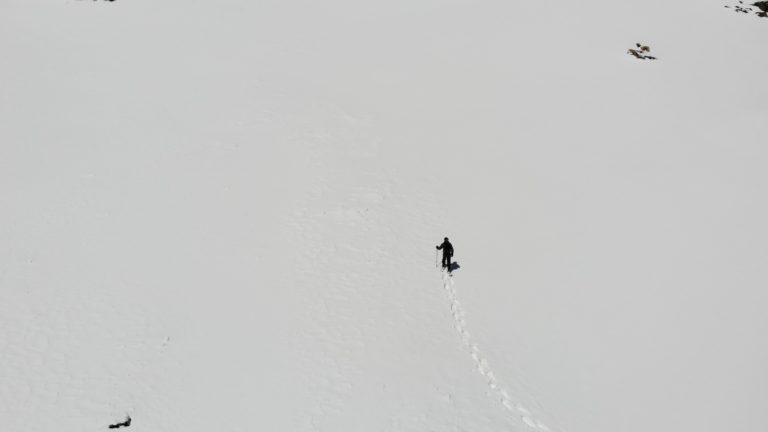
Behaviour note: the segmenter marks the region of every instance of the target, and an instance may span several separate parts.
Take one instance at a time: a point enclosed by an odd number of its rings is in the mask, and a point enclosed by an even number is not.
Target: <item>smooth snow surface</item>
[[[100,431],[131,416],[130,431],[453,432],[543,431],[562,432],[707,432],[768,430],[768,289],[768,150],[765,127],[768,116],[768,19],[733,12],[718,1],[577,2],[361,1],[0,0],[0,430],[4,432]],[[434,246],[450,236],[460,267],[451,279],[435,268]],[[641,61],[626,54],[637,42],[649,45],[657,61]]]

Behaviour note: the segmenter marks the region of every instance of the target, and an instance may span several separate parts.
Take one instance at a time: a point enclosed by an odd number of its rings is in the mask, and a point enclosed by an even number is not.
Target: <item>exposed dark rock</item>
[[[764,18],[768,17],[768,1],[759,1],[750,5],[755,7],[755,8],[745,5],[743,1],[739,0],[738,4],[736,4],[732,7],[727,5],[724,7],[731,9],[736,13],[749,14],[753,13],[758,16]],[[760,10],[756,10],[756,8]]]
[[[110,425],[109,425],[108,429],[115,429],[123,427],[128,427],[132,424],[131,423],[132,420],[130,416],[126,416],[126,420],[122,422]]]
[[[628,54],[629,54],[639,59],[644,60],[656,60],[656,57],[650,55],[650,47],[636,42],[636,48],[632,48],[628,50]]]
[[[768,18],[768,1],[761,1],[759,2],[753,3],[753,6],[755,6],[761,10],[761,12],[756,12],[757,15],[761,17]]]

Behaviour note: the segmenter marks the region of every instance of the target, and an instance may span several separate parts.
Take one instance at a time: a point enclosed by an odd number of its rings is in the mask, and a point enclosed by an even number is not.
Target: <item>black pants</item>
[[[442,261],[442,267],[450,270],[451,264],[451,256],[447,254],[443,254]]]

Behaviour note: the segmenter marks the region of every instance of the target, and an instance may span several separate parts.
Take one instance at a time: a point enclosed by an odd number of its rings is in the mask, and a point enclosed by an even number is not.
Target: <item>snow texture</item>
[[[0,430],[12,432],[102,431],[130,420],[122,431],[491,432],[707,432],[768,430],[768,347],[764,344],[768,303],[768,148],[765,143],[768,20],[733,11],[732,2],[533,2],[400,0],[369,2],[146,0],[78,1],[2,0],[0,10]],[[448,235],[462,267],[449,279],[433,265],[434,247]],[[642,61],[626,52],[638,43],[651,47],[656,61]]]

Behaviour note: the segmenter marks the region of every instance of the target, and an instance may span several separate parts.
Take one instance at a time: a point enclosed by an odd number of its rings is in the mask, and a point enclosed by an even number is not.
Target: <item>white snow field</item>
[[[131,416],[130,432],[378,432],[711,432],[768,430],[768,128],[768,20],[724,8],[732,1],[552,2],[429,0],[352,1],[0,0],[0,432],[101,431]],[[452,240],[460,267],[451,279],[435,268],[435,248],[446,235]],[[639,60],[626,54],[637,43],[648,44],[657,60]]]

